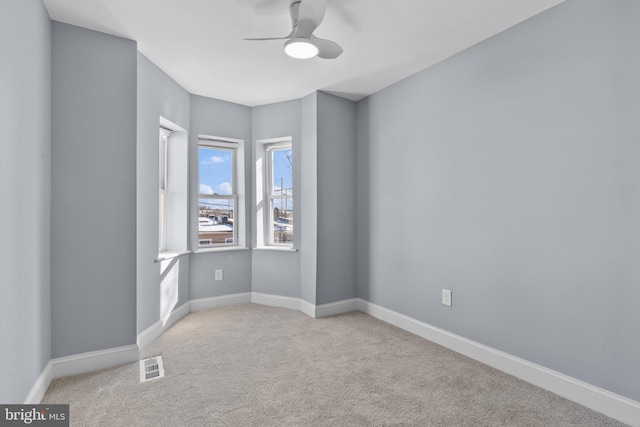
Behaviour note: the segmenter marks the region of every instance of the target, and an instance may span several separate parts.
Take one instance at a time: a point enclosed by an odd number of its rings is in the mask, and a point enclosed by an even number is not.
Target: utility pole
[[[281,177],[281,195],[283,194],[287,194],[284,192],[283,181],[283,177]],[[288,201],[286,197],[285,199],[285,212],[289,211],[288,210]]]

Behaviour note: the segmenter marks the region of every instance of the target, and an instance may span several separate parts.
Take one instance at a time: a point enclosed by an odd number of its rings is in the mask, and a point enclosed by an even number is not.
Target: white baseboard
[[[139,358],[139,350],[137,344],[126,346],[84,353],[53,359],[51,359],[53,378],[58,378],[66,376],[79,374],[122,365],[130,363],[137,362]]]
[[[190,311],[193,312],[202,311],[217,308],[232,305],[250,303],[252,299],[252,293],[248,292],[215,297],[198,299],[194,300],[190,300]]]
[[[29,405],[35,404],[39,404],[44,396],[50,384],[54,378],[53,375],[52,363],[50,360],[45,366],[42,372],[34,384],[26,398],[24,404]]]
[[[303,299],[299,298],[272,295],[260,293],[252,292],[251,297],[251,302],[253,303],[300,311],[312,318],[322,318],[357,310],[358,299],[353,299],[320,305],[314,305]]]
[[[251,295],[251,302],[257,304],[264,305],[281,308],[285,308],[294,310],[301,311],[301,299],[299,298],[290,297],[252,292]]]
[[[333,316],[350,312],[358,310],[358,304],[359,300],[354,298],[355,299],[351,299],[315,306],[315,318],[320,318]]]
[[[356,302],[358,310],[404,330],[429,340],[457,352],[559,395],[610,417],[636,427],[640,427],[640,403],[544,367],[476,342],[361,299]]]
[[[137,338],[137,343],[139,348],[142,349],[155,340],[178,321],[190,313],[190,302],[186,302],[178,308],[173,311],[172,312],[166,324],[163,324],[161,319],[140,333]]]
[[[25,404],[36,404],[40,403],[53,379],[71,375],[79,374],[122,365],[139,361],[139,355],[138,345],[131,345],[121,347],[103,350],[84,353],[53,359],[49,361],[36,381],[30,391],[25,400]]]
[[[315,318],[316,318],[316,306],[307,301],[303,299],[300,299],[300,305],[299,310],[303,313],[310,317]]]

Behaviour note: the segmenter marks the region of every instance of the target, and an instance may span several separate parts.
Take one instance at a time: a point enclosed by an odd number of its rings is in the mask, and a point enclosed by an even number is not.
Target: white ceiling
[[[290,32],[291,24],[288,10],[291,0],[43,0],[52,19],[138,41],[138,50],[191,93],[251,106],[267,104],[301,97],[320,89],[349,99],[358,100],[438,62],[565,0],[328,0],[327,12],[323,22],[314,34],[338,42],[345,51],[339,58],[331,60],[317,58],[298,60],[287,57],[283,50],[283,41],[244,41],[245,37],[284,37]]]

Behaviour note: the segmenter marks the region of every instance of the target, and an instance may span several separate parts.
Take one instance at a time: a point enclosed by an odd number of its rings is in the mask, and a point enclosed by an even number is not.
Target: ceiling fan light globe
[[[317,46],[309,39],[305,38],[293,38],[286,41],[284,49],[286,54],[292,58],[301,59],[308,59],[317,56],[319,50]]]

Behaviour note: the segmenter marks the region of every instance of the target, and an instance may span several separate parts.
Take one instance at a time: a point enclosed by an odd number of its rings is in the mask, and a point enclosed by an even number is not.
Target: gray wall
[[[301,181],[300,152],[302,146],[301,133],[301,100],[294,100],[252,108],[252,116],[251,165],[252,177],[250,181],[252,190],[252,195],[250,201],[252,218],[257,217],[256,204],[255,183],[256,141],[260,140],[292,136],[294,204],[294,247],[300,248],[300,231],[302,227],[303,216],[295,214],[301,212],[301,203],[298,190]],[[262,293],[300,298],[300,253],[269,250],[253,250],[252,255],[252,291]],[[252,232],[252,243],[255,248],[257,240],[255,226]]]
[[[136,343],[136,72],[137,54],[135,42],[64,24],[52,22],[52,179],[51,184],[52,358]]]
[[[157,254],[157,127],[160,114],[189,131],[191,209],[197,197],[197,135],[202,134],[242,139],[246,146],[245,180],[251,192],[245,211],[246,230],[253,230],[255,140],[292,135],[294,144],[297,252],[247,251],[197,253],[180,259],[179,301],[252,291],[299,298],[318,305],[356,296],[636,400],[640,400],[639,266],[640,238],[639,116],[640,110],[640,4],[632,0],[571,0],[357,103],[355,117],[353,103],[318,92],[294,101],[253,108],[188,94],[136,51],[135,42],[51,21],[40,1],[4,0],[0,5],[0,54],[14,66],[0,68],[1,126],[8,143],[0,160],[0,185],[9,209],[0,210],[2,281],[0,285],[0,343],[11,352],[0,351],[0,402],[22,402],[49,359],[136,343],[136,334],[158,320],[160,266],[152,261]],[[453,308],[440,305],[441,288],[453,289]],[[213,282],[214,269],[224,268],[224,281]],[[196,242],[197,227],[190,225],[190,242]],[[334,215],[345,219],[334,225]],[[255,245],[255,232],[247,239]]]
[[[300,148],[299,159],[301,173],[299,201],[300,205],[300,216],[303,220],[299,226],[300,256],[300,278],[299,276],[301,298],[315,306],[317,299],[317,291],[318,229],[318,157],[317,153],[318,135],[318,93],[314,92],[301,100],[301,139],[303,143]]]
[[[137,208],[136,212],[137,254],[137,333],[141,332],[159,320],[160,316],[160,286],[161,268],[160,263],[154,261],[158,255],[158,223],[159,203],[158,184],[159,166],[158,137],[159,121],[161,116],[183,129],[188,130],[190,122],[190,96],[187,92],[144,56],[138,52],[137,57],[137,147],[136,156]],[[189,256],[183,256],[178,259],[180,273],[178,307],[189,300]],[[186,226],[181,232],[188,233]],[[187,206],[186,199],[184,205],[185,211]]]
[[[358,295],[372,302],[636,400],[640,400],[640,288],[637,281],[640,276],[640,167],[640,55],[640,3],[632,0],[570,0],[358,103]],[[440,305],[441,288],[453,290],[453,307]]]
[[[324,304],[356,297],[356,156],[356,104],[348,100],[324,93],[318,91],[317,98],[317,191],[317,277],[316,304]]]
[[[198,164],[197,141],[198,135],[205,135],[243,140],[245,145],[245,181],[250,189],[252,167],[251,160],[251,108],[219,100],[191,95],[190,156],[191,192],[191,211],[197,210],[198,184]],[[251,252],[247,250],[228,252],[207,252],[197,253],[190,256],[190,299],[198,299],[251,291]],[[251,229],[250,203],[247,203],[244,215],[247,234]],[[197,249],[197,222],[190,228],[192,249]],[[223,281],[214,281],[214,269],[224,269]]]
[[[0,157],[0,192],[3,198],[3,207],[0,211],[0,260],[0,365],[0,403],[23,403],[29,391],[49,360],[51,349],[50,320],[50,173],[51,145],[50,141],[51,89],[50,20],[41,1],[1,0],[0,5],[0,95],[0,126],[4,140]]]

